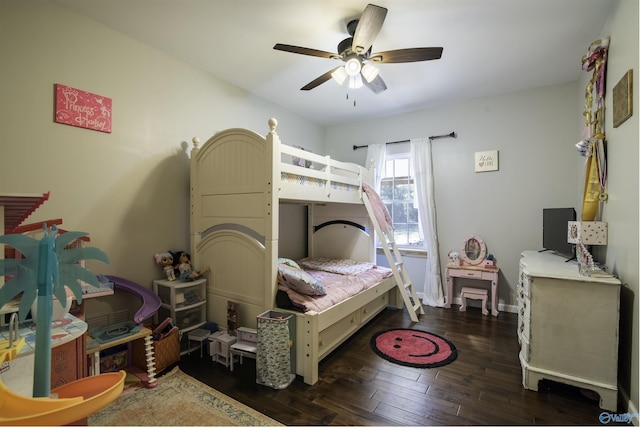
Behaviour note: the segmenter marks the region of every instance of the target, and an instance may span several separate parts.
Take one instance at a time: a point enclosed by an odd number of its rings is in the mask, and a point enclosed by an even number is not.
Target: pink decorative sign
[[[56,83],[56,93],[55,122],[89,129],[109,133],[111,132],[112,99]]]

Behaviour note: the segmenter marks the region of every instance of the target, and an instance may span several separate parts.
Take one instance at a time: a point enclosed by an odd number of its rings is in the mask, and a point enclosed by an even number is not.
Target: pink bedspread
[[[360,292],[373,286],[393,274],[391,269],[385,267],[377,266],[357,275],[344,275],[315,270],[304,270],[320,281],[327,292],[325,296],[311,296],[300,294],[293,290],[278,283],[278,289],[286,292],[291,300],[296,304],[305,307],[305,311],[313,311],[320,312]]]
[[[391,216],[386,206],[376,191],[372,186],[365,182],[363,184],[363,189],[366,193],[368,197],[372,207],[374,214],[379,225],[381,229],[384,233],[388,233],[390,229],[393,230],[393,224]]]

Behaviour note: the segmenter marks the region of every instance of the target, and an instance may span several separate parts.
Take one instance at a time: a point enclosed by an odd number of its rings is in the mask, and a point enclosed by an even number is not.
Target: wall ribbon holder
[[[606,66],[609,42],[609,38],[604,38],[595,41],[591,44],[586,55],[582,59],[582,70],[587,71],[592,71],[592,76],[586,88],[585,95],[586,101],[584,111],[585,123],[582,140],[575,145],[581,155],[587,157],[585,184],[583,198],[582,221],[594,221],[601,203],[607,200],[605,188],[607,174],[604,126],[605,86]]]

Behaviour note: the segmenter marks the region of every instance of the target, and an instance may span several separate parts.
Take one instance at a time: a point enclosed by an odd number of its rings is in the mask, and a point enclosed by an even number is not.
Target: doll
[[[201,277],[209,271],[208,266],[204,271],[199,271],[193,270],[191,263],[190,256],[186,252],[182,252],[179,257],[179,262],[178,267],[180,275],[180,279],[186,281],[192,281],[197,279]]]
[[[154,256],[157,265],[163,267],[167,280],[172,281],[176,279],[173,267],[173,256],[168,252],[163,253],[156,253]]]

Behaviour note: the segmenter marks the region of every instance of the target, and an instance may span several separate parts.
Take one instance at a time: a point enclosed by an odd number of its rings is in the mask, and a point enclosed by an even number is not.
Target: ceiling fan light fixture
[[[367,82],[371,83],[377,76],[379,72],[379,70],[374,66],[368,63],[366,63],[362,68],[361,72],[362,76],[366,79]]]
[[[342,85],[348,76],[344,66],[342,66],[338,68],[332,73],[331,74],[332,78],[340,85]]]
[[[363,84],[362,78],[360,74],[356,74],[355,76],[350,76],[349,79],[349,88],[354,89],[362,88]]]
[[[361,70],[362,66],[360,59],[356,57],[353,57],[346,61],[344,67],[347,75],[351,77],[353,77],[359,74]]]
[[[279,43],[275,44],[273,49],[302,55],[339,60],[343,62],[342,66],[338,66],[324,73],[301,88],[305,91],[311,90],[332,79],[341,85],[348,79],[350,88],[355,88],[364,85],[377,94],[387,90],[385,82],[374,65],[381,63],[404,63],[436,60],[442,57],[443,47],[422,47],[398,49],[373,53],[373,44],[380,31],[388,11],[385,7],[368,4],[358,19],[353,19],[347,23],[347,31],[350,37],[346,38],[337,44],[337,52],[331,52],[310,48]]]

